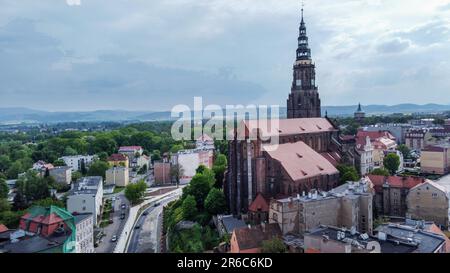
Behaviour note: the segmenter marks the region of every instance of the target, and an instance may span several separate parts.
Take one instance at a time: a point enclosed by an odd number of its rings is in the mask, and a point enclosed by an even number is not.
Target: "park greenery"
[[[287,251],[286,245],[284,243],[279,237],[275,237],[269,240],[266,240],[262,242],[261,252],[264,253],[286,253]]]
[[[383,162],[384,167],[389,171],[391,175],[395,175],[397,172],[401,163],[400,158],[397,154],[391,153],[384,157]]]
[[[390,174],[388,170],[384,168],[376,168],[378,169],[374,169],[371,173],[373,175],[385,176],[389,176]]]
[[[34,162],[41,160],[59,166],[64,165],[64,161],[60,160],[61,156],[96,154],[102,163],[106,160],[107,156],[117,152],[120,146],[143,146],[145,155],[151,155],[154,160],[159,160],[162,154],[168,152],[185,148],[189,144],[184,141],[175,141],[170,136],[171,122],[149,122],[145,123],[126,125],[107,131],[64,131],[57,133],[53,133],[34,131],[23,133],[0,133],[0,173],[6,176],[7,179],[17,179],[19,174],[23,173],[32,168]],[[98,175],[105,166],[98,163],[92,172]],[[81,171],[83,176],[87,174],[87,165]],[[48,127],[48,131],[52,130]]]
[[[180,199],[171,203],[165,208],[164,217],[164,228],[169,235],[169,247],[172,252],[202,252],[206,250],[210,250],[224,240],[218,236],[217,232],[212,228],[212,216],[225,213],[227,210],[225,196],[216,180],[217,177],[222,178],[223,174],[217,174],[214,170],[225,171],[227,163],[226,157],[221,154],[217,154],[214,165],[211,169],[201,165],[196,171],[196,175],[192,179],[189,185],[184,188],[182,196]],[[177,224],[184,221],[196,222],[192,228],[179,230],[176,228]]]
[[[147,185],[144,180],[138,181],[140,182],[128,184],[125,188],[125,196],[133,205],[137,204],[141,202],[145,196],[145,192],[147,188]]]
[[[346,165],[338,165],[337,168],[340,174],[340,183],[341,185],[346,183],[350,181],[359,181],[360,179],[360,177],[355,167],[354,166]]]

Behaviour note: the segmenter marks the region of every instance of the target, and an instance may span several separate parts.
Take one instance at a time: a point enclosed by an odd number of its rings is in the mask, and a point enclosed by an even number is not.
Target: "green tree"
[[[56,160],[53,162],[54,167],[55,166],[66,166],[66,162],[65,164],[64,160],[60,159]]]
[[[10,167],[7,171],[6,173],[8,178],[10,179],[14,179],[18,178],[18,174],[22,173],[24,170],[22,165],[19,161],[15,161]]]
[[[64,151],[63,155],[66,156],[73,156],[78,154],[76,150],[69,146],[65,148]]]
[[[14,197],[13,202],[13,207],[16,211],[25,209],[28,207],[28,203],[25,197],[22,193],[21,191],[18,191]]]
[[[104,152],[101,152],[97,154],[97,155],[99,159],[99,160],[104,161],[106,162],[108,157],[108,153]]]
[[[211,188],[211,185],[209,179],[208,181],[208,177],[202,174],[196,174],[192,179],[189,185],[184,188],[183,191],[183,195],[185,196],[190,195],[194,196],[198,206],[202,208],[205,200]]]
[[[105,178],[106,172],[109,168],[109,166],[106,162],[98,160],[93,163],[92,164],[87,172],[88,176],[101,176],[104,178]]]
[[[147,164],[145,164],[139,169],[138,174],[145,174],[147,171]]]
[[[224,193],[220,189],[214,188],[212,188],[208,194],[205,201],[205,208],[208,213],[212,215],[223,214],[226,210],[226,201]]]
[[[0,213],[7,211],[9,211],[11,208],[11,206],[6,198],[0,198]]]
[[[388,176],[390,175],[389,171],[384,168],[376,168],[378,169],[374,169],[371,173],[373,175]]]
[[[410,152],[411,152],[409,148],[404,144],[402,144],[397,147],[397,150],[401,152],[405,159],[411,158],[410,157]]]
[[[196,216],[198,211],[197,210],[197,204],[194,196],[190,195],[188,195],[184,200],[181,207],[182,208],[183,218],[186,220],[193,220]]]
[[[360,178],[356,169],[354,166],[344,165],[339,165],[337,168],[340,173],[340,183],[343,184],[349,181],[358,181]]]
[[[223,154],[218,154],[214,162],[214,165],[219,166],[227,166],[227,157]]]
[[[4,224],[6,226],[11,229],[15,229],[19,226],[19,222],[22,215],[23,216],[25,212],[23,211],[15,211],[17,212],[10,211],[7,211],[0,213],[0,223]]]
[[[32,205],[37,206],[48,207],[52,206],[56,206],[61,208],[65,208],[65,203],[55,198],[48,197],[50,198],[47,198],[39,200],[33,202]]]
[[[201,166],[200,164],[198,168],[197,166],[196,173],[197,174],[203,174],[203,173],[207,168],[206,166],[201,164]]]
[[[397,154],[391,153],[386,156],[385,157],[383,161],[384,167],[393,175],[397,172],[400,165],[400,158]]]
[[[87,174],[88,171],[87,170],[85,160],[81,160],[80,167],[80,171],[83,176]]]
[[[132,204],[136,204],[140,202],[144,196],[147,186],[145,182],[144,181],[140,181],[137,183],[135,183],[127,185],[125,189],[125,196]]]
[[[8,169],[9,169],[10,166],[12,162],[11,161],[9,157],[10,156],[4,155],[0,155],[0,172],[4,172]]]
[[[5,179],[1,178],[0,179],[0,199],[5,198],[9,197],[8,196],[9,190],[9,188],[7,184]]]
[[[83,176],[81,172],[77,171],[76,171],[72,173],[72,182],[75,182]]]
[[[171,171],[171,177],[175,178],[175,179],[177,186],[177,188],[180,183],[180,179],[184,174],[184,169],[178,164],[174,165],[172,165],[171,168],[170,173]]]
[[[262,244],[261,252],[264,253],[283,253],[287,252],[287,249],[284,243],[280,238],[276,237],[275,237],[270,240],[263,241]]]
[[[153,150],[152,157],[151,157],[153,161],[157,161],[161,160],[161,154],[159,150]]]
[[[28,171],[24,176],[17,180],[16,185],[16,195],[14,201],[15,205],[13,206],[17,209],[20,209],[32,202],[37,200],[44,199],[50,197],[49,184],[50,178],[45,178],[38,176],[36,172],[32,171]]]
[[[218,154],[214,162],[212,169],[215,174],[215,187],[220,188],[222,188],[224,179],[225,177],[225,172],[227,169],[227,160],[226,156],[222,154]]]
[[[178,152],[179,151],[184,149],[183,145],[179,144],[175,144],[177,145],[173,145],[170,150],[171,153],[174,154]]]

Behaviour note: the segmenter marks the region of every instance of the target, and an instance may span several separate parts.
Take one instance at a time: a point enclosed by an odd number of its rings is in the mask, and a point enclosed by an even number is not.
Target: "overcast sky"
[[[48,110],[93,110],[97,109],[168,110],[178,103],[193,105],[193,96],[203,96],[205,103],[226,104],[277,104],[285,106],[290,87],[300,19],[300,0],[19,0],[0,0],[0,107],[25,107]],[[306,0],[305,21],[315,63],[320,94],[324,105],[384,104],[413,103],[435,103],[450,104],[450,0]]]

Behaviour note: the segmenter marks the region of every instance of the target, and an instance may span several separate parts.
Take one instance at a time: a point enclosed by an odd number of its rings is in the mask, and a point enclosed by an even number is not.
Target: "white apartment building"
[[[371,142],[370,137],[366,137],[366,142],[364,146],[363,147],[359,147],[357,150],[360,155],[360,172],[362,176],[363,176],[370,173],[374,168],[374,163],[373,156],[374,148]]]
[[[214,150],[208,149],[195,149],[193,150],[189,150],[179,151],[174,158],[173,164],[177,164],[183,169],[183,174],[180,179],[180,183],[187,183],[191,181],[193,177],[196,173],[197,168],[201,165],[203,165],[209,168],[213,167]]]
[[[75,214],[79,214],[92,213],[93,215],[94,226],[98,225],[97,219],[101,219],[101,211],[103,195],[103,177],[85,177],[79,179],[73,186],[67,198],[67,209],[70,213]]]
[[[83,160],[87,168],[94,160],[95,160],[96,156],[86,155],[88,156],[81,155],[77,155],[75,156],[66,156],[59,158],[64,161],[67,166],[72,167],[73,171],[79,171],[81,170],[81,166]]]
[[[76,228],[76,253],[94,253],[94,219],[93,214],[89,213],[85,213],[87,214],[82,214],[74,215],[74,217]]]

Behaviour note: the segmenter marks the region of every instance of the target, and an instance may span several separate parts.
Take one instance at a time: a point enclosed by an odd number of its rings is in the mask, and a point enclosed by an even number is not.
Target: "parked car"
[[[143,215],[148,215],[149,212],[148,211],[144,211]]]
[[[117,235],[115,235],[111,238],[111,242],[116,242],[117,240]]]
[[[126,209],[126,205],[124,204],[122,204],[121,207],[121,209]]]
[[[139,229],[140,227],[140,225],[135,225],[135,229]]]
[[[120,217],[121,220],[124,220],[126,216],[123,212]]]
[[[154,207],[156,207],[160,206],[160,203],[156,203],[155,202]]]

